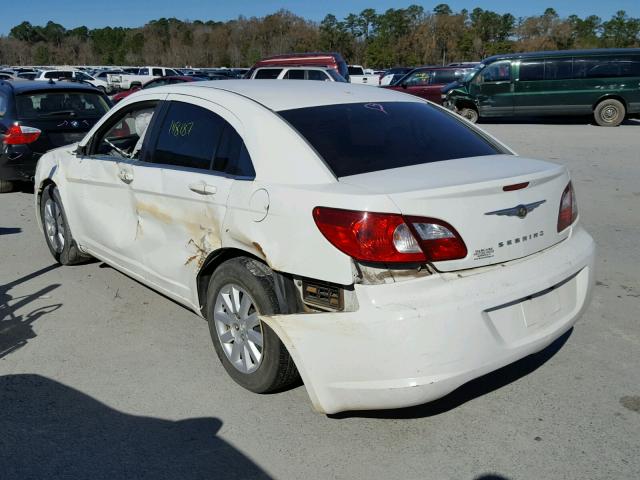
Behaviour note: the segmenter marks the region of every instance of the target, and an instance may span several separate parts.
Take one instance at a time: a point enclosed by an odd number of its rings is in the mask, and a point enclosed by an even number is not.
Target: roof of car
[[[10,82],[0,81],[0,87],[9,88],[18,94],[35,91],[52,90],[79,90],[96,91],[96,88],[90,85],[77,82],[56,82],[28,80],[17,79]]]
[[[153,88],[158,92],[176,93],[183,92],[188,89],[211,89],[227,91],[250,99],[272,110],[276,111],[348,103],[368,103],[401,101],[410,102],[425,102],[418,97],[386,89],[340,82],[318,82],[299,80],[288,80],[284,81],[270,80],[227,80],[223,82],[217,81],[193,82]]]
[[[482,64],[488,64],[500,60],[521,58],[544,57],[580,56],[587,55],[617,55],[640,54],[640,48],[606,48],[602,49],[563,50],[553,51],[547,51],[527,52],[504,54],[496,55],[483,59]]]

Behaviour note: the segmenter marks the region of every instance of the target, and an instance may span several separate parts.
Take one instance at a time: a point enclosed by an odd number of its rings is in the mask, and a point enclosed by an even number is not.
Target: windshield
[[[344,83],[348,81],[338,73],[338,72],[331,68],[330,68],[325,71],[332,77],[334,81],[338,82],[342,82]]]
[[[420,102],[385,102],[381,103],[357,103],[332,105],[288,110],[279,112],[317,151],[336,177],[341,177],[394,168],[460,158],[507,153],[458,119],[435,106]]]
[[[472,70],[468,71],[461,80],[463,83],[467,83],[471,81],[473,78],[484,66],[485,65],[481,64],[472,69]]]
[[[18,117],[22,119],[30,119],[46,117],[65,116],[87,118],[98,118],[105,114],[109,109],[109,107],[104,99],[98,94],[90,92],[82,92],[64,91],[60,90],[58,91],[29,93],[21,94],[16,97],[16,105]]]

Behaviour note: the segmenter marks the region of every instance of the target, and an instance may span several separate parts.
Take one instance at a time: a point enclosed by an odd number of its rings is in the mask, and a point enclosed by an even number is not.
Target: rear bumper
[[[593,284],[595,245],[589,234],[577,226],[568,239],[545,251],[511,263],[450,274],[434,275],[401,283],[355,287],[360,308],[355,312],[283,315],[264,318],[285,344],[297,365],[315,408],[320,412],[331,413],[350,410],[395,408],[421,404],[441,397],[471,380],[543,349],[571,328],[588,304]]]
[[[34,175],[39,155],[32,153],[17,155],[13,155],[12,152],[0,152],[0,179],[14,181],[31,181]]]

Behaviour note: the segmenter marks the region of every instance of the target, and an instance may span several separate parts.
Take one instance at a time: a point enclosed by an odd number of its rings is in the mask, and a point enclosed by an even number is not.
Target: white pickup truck
[[[152,66],[146,66],[139,69],[137,74],[121,74],[109,75],[109,82],[113,89],[118,90],[127,90],[136,86],[140,87],[149,81],[155,78],[165,76],[178,76],[181,74],[171,68]]]
[[[361,84],[375,86],[379,86],[379,76],[374,74],[372,70],[366,69],[359,65],[348,65],[349,77],[350,83],[357,84]]]

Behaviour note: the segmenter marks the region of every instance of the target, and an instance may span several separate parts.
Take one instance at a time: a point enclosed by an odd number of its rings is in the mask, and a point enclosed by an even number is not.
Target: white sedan
[[[470,380],[542,349],[569,330],[588,304],[593,283],[594,241],[579,223],[574,193],[566,167],[522,157],[464,119],[422,99],[387,90],[341,83],[250,81],[241,80],[160,87],[131,95],[110,112],[77,144],[53,150],[40,158],[35,179],[37,214],[53,257],[65,266],[96,257],[207,318],[216,353],[233,380],[255,393],[282,389],[301,376],[315,409],[322,412],[403,407],[438,399]]]

